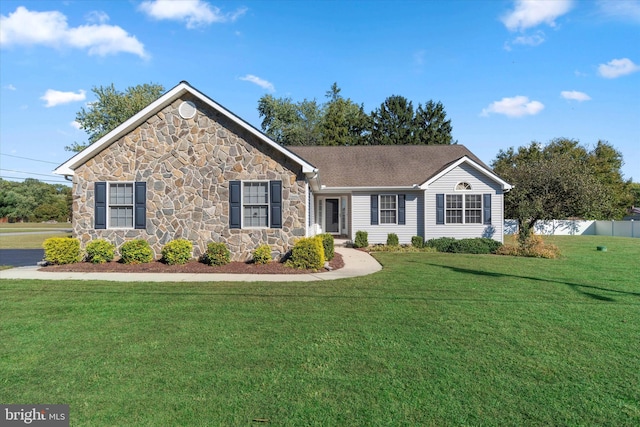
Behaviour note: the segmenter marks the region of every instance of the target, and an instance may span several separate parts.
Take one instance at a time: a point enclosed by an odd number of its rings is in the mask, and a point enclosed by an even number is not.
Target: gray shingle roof
[[[328,187],[373,187],[410,186],[414,184],[422,184],[452,163],[465,156],[491,171],[487,166],[463,145],[403,145],[367,146],[292,146],[286,147],[314,166],[319,169],[321,182]]]

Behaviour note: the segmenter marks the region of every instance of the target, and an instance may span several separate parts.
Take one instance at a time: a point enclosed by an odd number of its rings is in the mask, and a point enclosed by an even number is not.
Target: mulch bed
[[[283,263],[273,261],[263,265],[257,265],[250,262],[232,262],[223,266],[210,266],[194,260],[184,265],[168,265],[158,261],[142,264],[125,264],[118,262],[111,262],[103,264],[96,264],[85,262],[63,265],[52,265],[41,268],[40,271],[55,272],[109,272],[132,273],[215,273],[238,274],[302,274],[327,272],[326,268],[319,271],[313,270],[301,270],[288,267]],[[334,259],[329,262],[329,266],[334,270],[344,267],[344,263],[341,254],[335,253]]]

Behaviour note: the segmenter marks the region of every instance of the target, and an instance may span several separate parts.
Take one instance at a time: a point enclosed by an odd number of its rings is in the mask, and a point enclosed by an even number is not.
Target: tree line
[[[36,222],[49,221],[66,222],[71,219],[72,203],[72,191],[70,187],[60,184],[47,184],[36,179],[28,178],[22,182],[8,181],[0,178],[0,218],[6,218],[10,222]]]
[[[320,105],[315,99],[295,102],[290,98],[276,98],[271,95],[265,95],[258,100],[258,111],[262,121],[261,125],[263,132],[281,145],[319,145],[324,146],[347,145],[430,145],[453,143],[451,120],[447,118],[443,103],[430,100],[414,109],[413,102],[402,96],[393,95],[386,98],[379,107],[367,114],[362,105],[342,96],[336,82],[325,94],[327,101]]]

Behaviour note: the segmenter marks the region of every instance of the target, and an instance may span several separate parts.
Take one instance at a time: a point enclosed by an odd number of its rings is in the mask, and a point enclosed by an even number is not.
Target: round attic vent
[[[190,119],[194,117],[196,113],[196,107],[194,103],[190,101],[185,101],[180,104],[179,109],[179,113],[182,118],[186,119]]]

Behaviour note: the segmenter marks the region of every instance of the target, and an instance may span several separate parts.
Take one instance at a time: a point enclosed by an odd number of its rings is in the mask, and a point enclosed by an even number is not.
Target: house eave
[[[74,175],[75,169],[89,160],[113,143],[140,125],[166,105],[170,104],[184,94],[189,93],[208,105],[267,144],[299,165],[305,174],[314,172],[314,166],[304,160],[294,153],[274,141],[254,127],[187,83],[183,81],[146,107],[82,151],[72,157],[53,171],[54,174],[70,176]]]
[[[463,156],[436,174],[420,185],[420,189],[427,190],[430,185],[457,167],[464,163],[468,164],[481,173],[499,184],[504,192],[511,190],[512,186],[491,171],[466,156]]]

